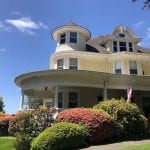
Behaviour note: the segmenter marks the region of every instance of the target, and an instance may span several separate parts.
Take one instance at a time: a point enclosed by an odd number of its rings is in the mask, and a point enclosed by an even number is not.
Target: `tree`
[[[3,97],[0,97],[0,112],[4,112],[3,113],[5,112],[4,109],[5,106],[3,101]]]
[[[150,7],[150,0],[144,0],[143,5],[143,9],[147,8],[148,10]],[[137,2],[139,0],[132,0],[132,2]]]

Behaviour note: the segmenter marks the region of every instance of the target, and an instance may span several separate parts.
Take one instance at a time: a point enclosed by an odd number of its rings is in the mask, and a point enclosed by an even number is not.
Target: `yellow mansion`
[[[130,28],[119,26],[116,27],[110,35],[98,36],[94,38],[91,38],[91,34],[89,30],[74,23],[70,23],[65,25],[64,25],[57,28],[52,31],[52,37],[57,43],[55,51],[51,56],[50,61],[50,66],[49,70],[45,70],[23,74],[17,77],[15,81],[18,86],[21,87],[21,94],[22,96],[20,109],[32,109],[32,99],[43,99],[43,104],[50,107],[65,108],[82,107],[90,107],[98,103],[98,101],[104,100],[110,98],[120,98],[122,97],[127,98],[127,91],[132,88],[132,101],[136,103],[146,114],[150,114],[150,49],[137,45],[142,39],[137,37]]]

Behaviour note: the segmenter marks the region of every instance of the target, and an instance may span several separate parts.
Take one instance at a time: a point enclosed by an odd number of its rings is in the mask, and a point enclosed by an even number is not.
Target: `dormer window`
[[[120,52],[123,51],[127,51],[126,42],[119,42]]]
[[[133,52],[133,47],[131,42],[127,43],[129,44],[129,52]]]
[[[114,52],[117,52],[118,50],[117,45],[117,41],[113,41],[113,48]]]
[[[126,35],[122,33],[121,34],[120,32],[119,37],[124,38]]]
[[[66,43],[66,33],[62,33],[60,36],[60,44],[62,44]]]
[[[70,43],[77,43],[77,32],[70,32]]]

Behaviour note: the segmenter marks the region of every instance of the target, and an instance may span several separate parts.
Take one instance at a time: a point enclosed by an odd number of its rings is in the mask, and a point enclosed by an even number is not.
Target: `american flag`
[[[131,101],[132,93],[132,89],[131,87],[128,91],[127,96],[127,103],[130,103]]]

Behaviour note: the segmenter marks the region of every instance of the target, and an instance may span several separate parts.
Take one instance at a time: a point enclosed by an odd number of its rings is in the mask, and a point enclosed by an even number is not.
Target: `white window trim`
[[[121,60],[116,60],[113,64],[113,70],[114,74],[123,74],[123,64]],[[115,63],[117,62],[120,62],[121,64],[121,73],[116,73]]]
[[[139,69],[138,71],[139,67],[138,62],[135,60],[128,60],[128,74],[131,75],[139,75]],[[130,74],[130,61],[135,61],[137,66],[137,74]]]

